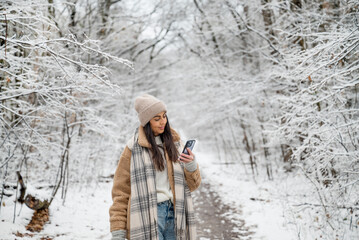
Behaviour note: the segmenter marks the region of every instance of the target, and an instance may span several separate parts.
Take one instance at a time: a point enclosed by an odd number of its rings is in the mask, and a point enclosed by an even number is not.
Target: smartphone
[[[196,140],[188,140],[185,145],[183,150],[182,153],[184,153],[188,155],[189,155],[188,150],[187,152],[187,148],[190,148],[191,150],[192,151],[194,147]]]

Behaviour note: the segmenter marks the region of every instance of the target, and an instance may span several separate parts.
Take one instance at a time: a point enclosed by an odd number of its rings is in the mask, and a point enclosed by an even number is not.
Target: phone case
[[[184,153],[188,155],[189,154],[187,150],[187,148],[190,148],[191,150],[192,151],[194,147],[196,140],[188,140],[185,145],[183,150],[182,153]]]

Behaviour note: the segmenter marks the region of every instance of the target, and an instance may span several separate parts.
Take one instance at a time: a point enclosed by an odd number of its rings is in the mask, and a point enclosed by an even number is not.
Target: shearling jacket
[[[110,231],[123,230],[127,230],[127,237],[129,240],[130,219],[130,206],[131,192],[130,171],[131,151],[128,145],[126,146],[120,158],[119,163],[115,172],[112,191],[112,195],[113,203],[109,210],[110,216]],[[198,165],[197,168],[193,173],[184,168],[185,178],[190,191],[192,192],[200,186],[201,177]],[[172,163],[168,158],[166,153],[167,171],[170,185],[173,196],[175,207],[175,194],[174,187],[175,185],[174,180],[173,167]],[[151,146],[146,137],[143,127],[139,126],[138,140],[139,146],[150,148]],[[180,137],[175,131],[171,129],[174,142],[180,141]]]

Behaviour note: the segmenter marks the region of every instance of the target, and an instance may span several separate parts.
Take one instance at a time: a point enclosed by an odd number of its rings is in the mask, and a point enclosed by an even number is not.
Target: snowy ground
[[[288,185],[287,179],[277,179],[273,181],[263,181],[256,184],[241,172],[240,165],[225,166],[219,165],[213,157],[198,153],[197,155],[204,181],[209,186],[210,190],[218,193],[223,203],[232,207],[228,212],[223,212],[223,216],[235,222],[242,218],[254,233],[249,239],[278,240],[289,240],[296,239],[296,224],[288,222],[287,193],[295,190],[294,184]],[[105,181],[91,187],[84,187],[74,186],[69,189],[68,196],[64,205],[58,197],[50,208],[50,221],[41,233],[21,238],[23,239],[39,239],[43,237],[50,237],[56,239],[110,239],[108,216],[108,210],[111,203],[111,181]],[[32,211],[24,206],[13,224],[13,197],[4,200],[5,206],[1,207],[0,226],[0,239],[15,239],[16,232],[33,234],[26,231],[25,227],[31,219]],[[17,215],[20,210],[18,204]],[[296,185],[298,190],[301,185]]]
[[[228,215],[229,218],[238,219],[244,219],[247,226],[256,226],[250,230],[255,232],[251,239],[276,240],[289,240],[296,239],[293,229],[289,228],[284,214],[285,204],[280,193],[278,193],[277,182],[273,181],[263,182],[256,184],[250,179],[250,175],[246,176],[242,170],[240,165],[220,165],[217,160],[212,157],[202,153],[198,155],[199,163],[201,167],[203,176],[210,184],[212,189],[217,191],[222,197],[222,201],[226,204],[234,207],[237,211]]]
[[[40,234],[36,234],[32,237],[25,237],[20,239],[39,239],[42,237],[50,237],[57,240],[80,239],[110,239],[108,215],[108,210],[111,203],[111,192],[112,182],[104,182],[90,188],[75,186],[69,189],[67,194],[68,196],[64,205],[59,198],[55,200],[50,208],[50,222],[45,225],[44,229]],[[12,224],[13,214],[13,207],[10,201],[6,201],[6,205],[2,207],[1,211],[0,226],[0,239],[16,239],[14,234],[18,231],[21,233],[31,233],[25,230],[25,227],[29,222],[32,216],[32,210],[24,206],[20,214],[16,219],[15,224]]]

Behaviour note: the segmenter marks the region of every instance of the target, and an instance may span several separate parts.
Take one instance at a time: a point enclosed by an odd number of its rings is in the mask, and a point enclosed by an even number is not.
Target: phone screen
[[[187,150],[187,148],[190,148],[192,151],[194,147],[196,141],[194,140],[188,140],[185,145],[183,150],[182,153],[189,154]]]

